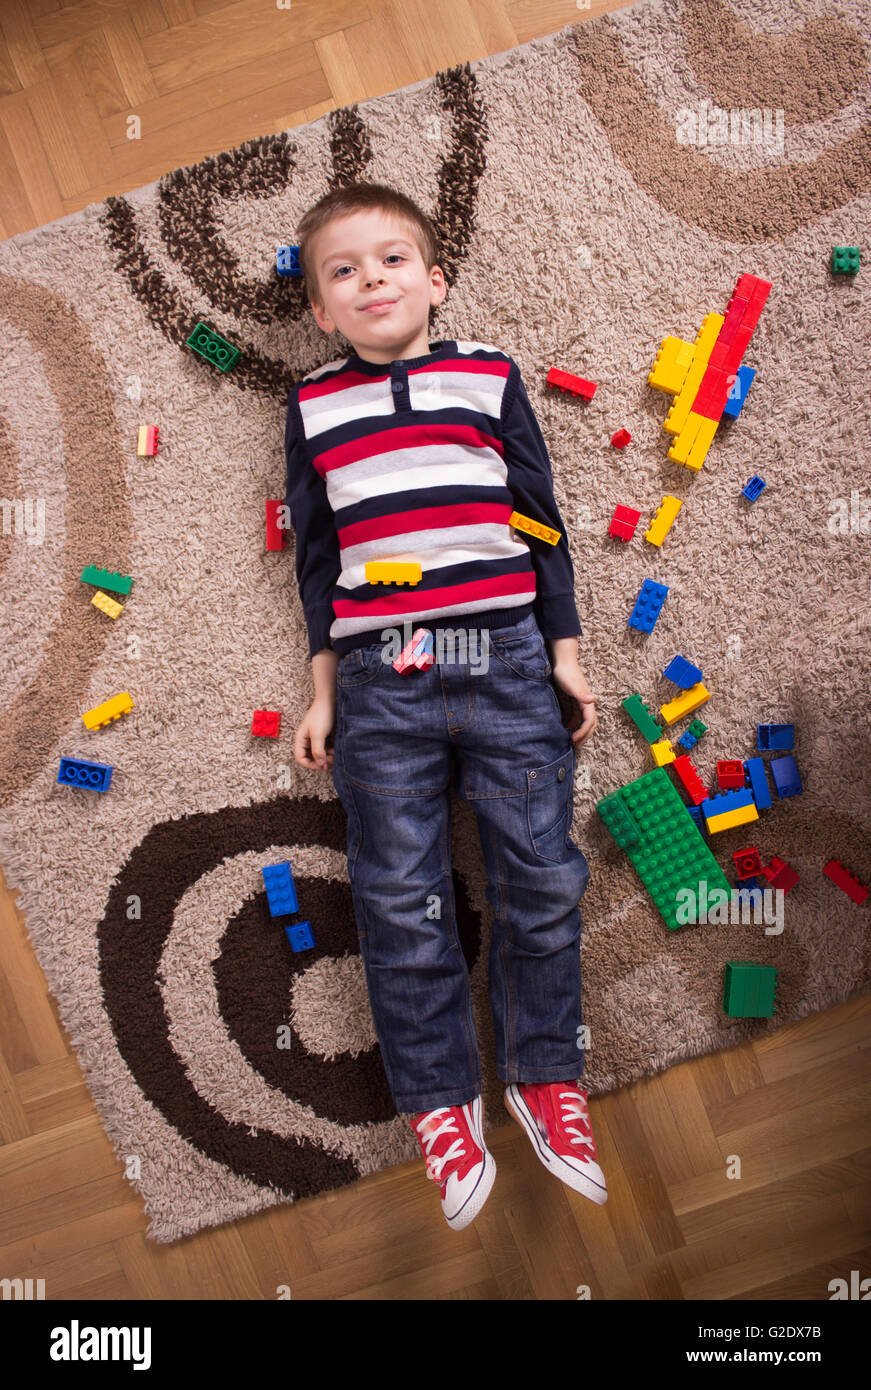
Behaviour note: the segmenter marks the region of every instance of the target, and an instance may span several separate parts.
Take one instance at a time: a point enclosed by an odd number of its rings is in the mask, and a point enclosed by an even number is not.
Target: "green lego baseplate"
[[[731,886],[688,811],[665,767],[658,767],[599,801],[596,808],[618,845],[624,848],[670,930],[691,924],[678,920],[677,912],[682,905],[677,896],[681,890],[690,889],[696,896],[697,904],[706,891],[708,897],[720,889],[731,895]]]
[[[777,968],[744,961],[727,961],[725,969],[723,1009],[731,1017],[772,1017],[775,1007],[776,978]]]

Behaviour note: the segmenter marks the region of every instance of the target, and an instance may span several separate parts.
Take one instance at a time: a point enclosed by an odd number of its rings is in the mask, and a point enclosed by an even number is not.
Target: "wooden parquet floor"
[[[364,1179],[351,1187],[160,1247],[145,1239],[146,1218],[100,1123],[14,903],[5,885],[0,895],[0,1277],[43,1278],[47,1300],[273,1300],[283,1285],[302,1300],[566,1300],[586,1288],[594,1300],[827,1300],[829,1279],[871,1272],[871,999],[853,1000],[730,1051],[696,1059],[593,1102],[590,1112],[610,1200],[600,1209],[546,1173],[513,1119],[487,1136],[499,1173],[482,1215],[462,1233],[448,1230],[420,1159]],[[458,62],[492,55],[618,5],[496,0],[293,0],[290,10],[258,0],[82,0],[0,0],[0,237],[7,238],[260,134],[305,123],[336,107],[403,87]],[[140,139],[128,139],[130,116],[141,120]]]

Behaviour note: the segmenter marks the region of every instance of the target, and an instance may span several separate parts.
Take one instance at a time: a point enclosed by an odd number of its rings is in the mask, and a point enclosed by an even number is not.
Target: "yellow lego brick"
[[[124,713],[129,712],[134,706],[129,692],[122,692],[100,705],[85,713],[81,716],[87,728],[96,729],[117,719]]]
[[[709,359],[720,330],[725,320],[723,316],[711,313],[705,316],[699,334],[695,340],[693,360],[682,387],[676,396],[664,422],[664,429],[671,434],[680,435],[686,423],[703,377],[707,369]]]
[[[674,336],[666,336],[654,362],[653,368],[648,376],[648,383],[654,388],[676,395],[682,387],[692,363],[695,350],[694,345]]]
[[[660,707],[660,712],[666,723],[670,725],[687,713],[693,712],[710,699],[710,694],[702,682],[698,682],[673,700]]]
[[[670,739],[663,739],[650,745],[650,749],[657,766],[663,766],[675,760],[676,755],[672,749]]]
[[[91,602],[110,617],[115,619],[120,615],[124,606],[103,592],[98,590],[94,595]]]
[[[690,411],[687,423],[668,453],[668,457],[695,471],[699,471],[703,465],[712,441],[719,425],[719,421],[714,421]]]
[[[420,582],[422,577],[422,571],[420,563],[406,562],[367,562],[365,566],[365,576],[368,583],[404,583],[415,584]]]
[[[645,535],[645,539],[655,545],[660,546],[683,504],[681,500],[673,496],[666,495],[656,512],[649,528]]]
[[[561,538],[561,533],[521,514],[512,511],[508,524],[518,530],[527,532],[553,545],[557,544]]]
[[[709,818],[705,817],[705,824],[709,834],[735,827],[758,819],[758,810],[754,803],[728,812],[724,812]]]

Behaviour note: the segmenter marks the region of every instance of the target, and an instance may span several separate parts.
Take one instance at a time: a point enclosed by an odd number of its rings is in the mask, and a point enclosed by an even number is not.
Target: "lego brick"
[[[852,276],[856,274],[860,267],[860,248],[851,246],[836,246],[832,248],[830,267],[832,274]]]
[[[758,724],[757,729],[757,748],[761,751],[774,751],[789,750],[794,747],[794,724]]]
[[[291,277],[302,277],[303,273],[299,259],[299,246],[278,246],[276,254],[276,270],[279,275]]]
[[[633,693],[621,702],[623,708],[649,743],[655,743],[660,739],[663,731],[647,706],[641,699],[639,694]]]
[[[645,579],[643,583],[627,625],[645,633],[651,633],[668,592],[668,587],[650,579]]]
[[[670,741],[667,738],[650,744],[650,750],[658,767],[662,767],[671,762],[675,761],[676,756],[672,749]]]
[[[768,785],[764,762],[761,758],[753,758],[745,761],[744,765],[746,774],[750,777],[750,786],[757,809],[768,809],[773,805]]]
[[[681,688],[685,690],[702,681],[703,673],[700,669],[679,655],[676,655],[663,671],[663,676]]]
[[[133,709],[134,705],[129,692],[122,692],[80,716],[88,729],[94,729],[104,726],[118,719],[123,714]]]
[[[750,846],[734,852],[732,856],[735,862],[737,875],[740,880],[762,872],[762,864],[758,849],[754,846]]]
[[[694,805],[699,806],[708,799],[708,793],[692,761],[686,753],[675,758],[673,768]]]
[[[771,886],[786,893],[799,882],[799,877],[796,871],[781,858],[775,855],[771,859],[769,865],[761,867],[763,874]]]
[[[508,524],[516,529],[533,535],[553,545],[557,544],[561,538],[561,533],[553,528],[548,527],[537,521],[514,511],[510,515]]]
[[[822,872],[851,898],[853,902],[860,905],[868,898],[869,888],[863,883],[836,858],[831,858],[824,864]]]
[[[123,605],[114,600],[98,589],[91,601],[93,605],[108,615],[111,619],[117,619],[123,611]]]
[[[283,518],[283,514],[281,510],[287,503],[281,499],[266,499],[266,545],[267,551],[280,551],[285,548],[286,540],[286,528],[280,524]]]
[[[611,439],[612,446],[621,449],[626,447],[631,441],[631,434],[624,427],[615,432]]]
[[[694,711],[710,699],[710,693],[701,681],[695,684],[671,701],[664,704],[660,707],[660,714],[669,726],[685,715]]]
[[[678,741],[678,745],[688,751],[692,749],[701,737],[707,730],[707,726],[699,719],[695,718]]]
[[[416,665],[416,652],[429,630],[422,628],[415,630],[410,640],[400,654],[392,664],[394,669],[400,674],[405,674]]]
[[[648,377],[648,383],[654,388],[676,395],[682,388],[692,364],[695,350],[694,345],[674,336],[669,336],[664,339]]]
[[[664,422],[664,427],[667,432],[680,435],[687,422],[691,407],[699,386],[707,368],[709,358],[715,342],[724,321],[723,316],[714,313],[704,316],[701,327],[693,346],[693,360],[680,391],[676,394]]]
[[[126,576],[90,565],[84,568],[80,577],[81,581],[99,586],[102,589],[106,589],[126,595],[130,593],[133,582],[132,576]]]
[[[365,567],[365,577],[367,582],[373,584],[383,583],[388,584],[416,584],[420,582],[422,577],[422,569],[420,563],[406,562],[388,562],[366,562]]]
[[[185,343],[197,354],[224,372],[231,370],[237,363],[241,355],[240,350],[224,339],[204,322],[200,321],[195,326]]]
[[[645,539],[653,545],[660,546],[683,504],[681,500],[666,494],[657,510],[645,535]]]
[[[689,888],[700,899],[704,893],[719,890],[730,894],[730,885],[701,833],[687,814],[687,810],[665,767],[657,767],[597,803],[597,810],[617,842],[626,852],[670,930],[679,929],[677,893]],[[634,838],[630,839],[625,830],[621,812],[629,817]]]
[[[803,788],[794,756],[788,755],[784,757],[772,759],[769,765],[769,769],[773,778],[778,796],[782,798],[803,794]]]
[[[771,1017],[776,1009],[777,968],[744,961],[727,961],[725,968],[723,1008],[727,1016],[739,1018]]]
[[[692,818],[694,823],[702,834],[706,836],[707,832],[705,821],[700,809],[697,805],[685,807]]]
[[[611,522],[608,529],[608,534],[624,541],[631,540],[634,535],[641,513],[637,510],[618,504],[615,508]]]
[[[758,812],[749,789],[742,789],[728,792],[713,796],[700,803],[702,811],[708,824],[708,829],[712,831],[712,821],[721,822],[725,816],[729,816],[747,811],[752,813],[738,820],[729,822],[729,826],[722,824],[717,824],[716,829],[725,829],[734,824],[740,824],[758,818]]]
[[[60,761],[57,783],[79,789],[88,789],[103,793],[110,787],[113,765],[62,757]]]
[[[689,416],[686,426],[667,453],[669,458],[684,465],[692,471],[699,471],[703,465],[718,426],[719,420],[713,420],[694,412]]]
[[[284,861],[273,865],[263,866],[261,870],[267,895],[268,904],[271,916],[287,915],[298,911],[298,898],[289,861]]]
[[[262,710],[255,710],[253,714],[251,732],[253,736],[268,737],[278,737],[280,733],[281,719],[281,712]]]
[[[315,943],[309,922],[305,921],[294,925],[285,926],[285,933],[294,951],[298,951],[313,948]]]
[[[157,455],[159,427],[142,425],[138,429],[137,456],[152,456]]]
[[[746,401],[748,393],[756,374],[756,370],[742,364],[738,369],[730,386],[728,398],[724,407],[723,415],[734,419],[738,417]]]
[[[595,383],[560,370],[553,367],[548,373],[547,384],[557,388],[564,392],[579,396],[587,400],[591,400],[597,388]]]
[[[742,494],[751,502],[754,502],[766,485],[764,480],[757,475],[753,475],[742,490]]]
[[[743,763],[739,760],[717,760],[717,772],[718,786],[720,790],[729,790],[743,788],[745,784],[745,771]]]

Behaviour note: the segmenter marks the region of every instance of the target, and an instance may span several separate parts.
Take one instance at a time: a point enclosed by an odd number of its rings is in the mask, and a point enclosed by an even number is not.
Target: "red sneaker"
[[[421,1144],[427,1166],[427,1175],[440,1186],[442,1211],[449,1225],[456,1230],[464,1228],[476,1217],[491,1192],[496,1172],[495,1161],[485,1145],[483,1136],[481,1096],[477,1096],[472,1102],[459,1106],[443,1106],[411,1117],[412,1127]]]
[[[506,1107],[526,1131],[539,1158],[546,1168],[575,1190],[598,1204],[604,1204],[608,1198],[604,1176],[598,1162],[587,1105],[587,1093],[572,1082],[512,1083],[507,1086],[504,1097]]]

